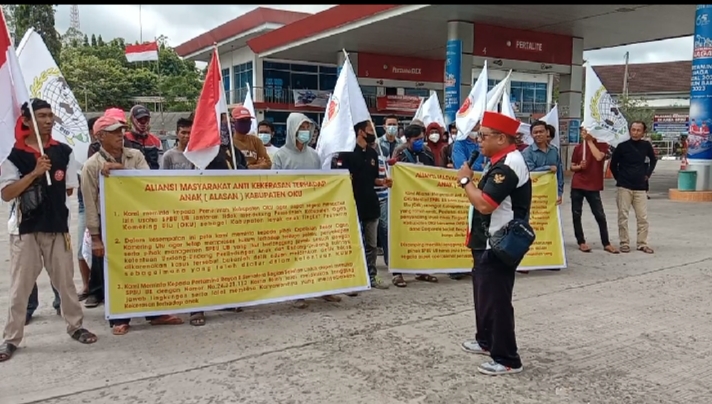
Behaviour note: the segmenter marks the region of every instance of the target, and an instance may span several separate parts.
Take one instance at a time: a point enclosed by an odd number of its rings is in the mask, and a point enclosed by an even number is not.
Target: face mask
[[[250,120],[237,120],[239,121],[235,121],[234,126],[236,132],[242,134],[248,134],[250,131],[252,123]]]
[[[395,136],[396,135],[398,131],[398,127],[394,125],[390,125],[386,127],[386,133],[391,136]]]
[[[264,145],[268,144],[271,140],[272,135],[269,133],[259,133],[258,136]]]
[[[367,133],[365,137],[366,142],[370,144],[375,142],[376,141],[376,137],[375,134],[369,134]]]
[[[429,136],[429,138],[430,142],[435,143],[437,143],[440,139],[440,135],[437,133],[431,133]]]
[[[414,152],[418,153],[422,151],[424,147],[424,143],[423,139],[417,139],[419,140],[415,140],[412,144],[412,148]]]
[[[297,132],[297,136],[296,136],[298,141],[303,144],[307,144],[310,142],[311,138],[311,134],[309,130],[301,130]]]
[[[476,140],[477,139],[479,134],[477,133],[479,132],[471,132],[469,135],[469,136],[472,140]]]

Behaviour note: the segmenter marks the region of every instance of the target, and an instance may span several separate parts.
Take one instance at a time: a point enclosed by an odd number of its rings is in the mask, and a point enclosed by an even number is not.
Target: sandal
[[[637,250],[643,252],[647,254],[653,254],[654,252],[655,251],[651,248],[647,246],[640,246],[642,247],[638,247]]]
[[[613,246],[609,244],[610,245],[608,245],[604,247],[604,251],[605,251],[612,254],[619,254],[620,252]]]
[[[625,253],[629,253],[631,251],[629,246],[627,245],[624,245],[620,246],[620,252]]]
[[[579,244],[579,250],[582,252],[586,253],[590,253],[592,250],[587,244],[583,243],[581,244]]]
[[[85,291],[86,292],[79,293],[78,295],[78,299],[80,302],[85,300],[89,297],[89,293]]]
[[[71,338],[83,344],[91,344],[96,343],[98,339],[96,335],[83,328],[80,328],[71,334]]]
[[[415,280],[420,281],[432,283],[436,283],[438,282],[438,278],[437,277],[425,274],[420,274],[422,275],[416,275]]]
[[[112,327],[112,331],[113,335],[118,336],[126,335],[129,331],[130,327],[130,324],[118,324],[120,325],[115,325]]]
[[[17,349],[17,346],[14,345],[9,343],[4,343],[0,345],[0,362],[3,362],[9,360]]]
[[[163,315],[151,320],[150,319],[150,324],[154,326],[161,325],[179,325],[184,323],[184,321],[178,317],[173,315]]]
[[[341,302],[342,298],[336,295],[325,295],[321,297],[323,298],[322,299],[328,302],[331,302],[336,303]]]
[[[206,322],[205,316],[204,313],[194,313],[190,315],[189,323],[193,326],[204,326]]]
[[[401,287],[399,288],[407,287],[407,284],[402,275],[397,275],[393,277],[392,282],[396,287]]]

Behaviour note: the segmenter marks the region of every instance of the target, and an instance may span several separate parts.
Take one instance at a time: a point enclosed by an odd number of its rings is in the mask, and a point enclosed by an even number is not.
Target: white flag
[[[426,127],[431,123],[438,123],[444,130],[446,127],[444,117],[436,91],[431,91],[429,98],[420,104],[421,105],[412,119],[418,119],[422,121]]]
[[[508,86],[512,71],[510,70],[507,76],[496,85],[492,89],[487,92],[487,100],[486,111],[497,112],[497,107],[501,100]]]
[[[249,83],[246,83],[247,90],[243,104],[244,107],[248,109],[248,110],[255,119],[251,120],[252,124],[251,125],[250,132],[247,134],[257,135],[258,127],[258,123],[256,117],[257,117],[253,101],[251,88]]]
[[[560,149],[559,117],[558,114],[558,104],[555,104],[554,106],[546,115],[539,119],[540,120],[545,122],[555,128],[555,136],[551,143],[551,144]],[[530,145],[534,143],[533,137],[531,135],[531,125],[527,123],[521,123],[519,131],[525,134],[523,141],[528,145]]]
[[[587,63],[585,78],[584,107],[584,114],[582,126],[595,138],[600,142],[607,143],[614,147],[630,138],[628,130],[628,124],[617,104],[610,95],[591,66]]]
[[[31,98],[40,98],[50,103],[55,119],[52,136],[55,140],[66,144],[73,148],[75,160],[82,165],[86,161],[90,142],[87,121],[76,99],[40,35],[30,27],[17,47],[17,57]]]
[[[324,119],[316,149],[322,163],[322,169],[330,169],[332,156],[341,152],[350,152],[354,150],[356,143],[356,135],[352,127],[357,123],[372,120],[355,74],[347,56],[343,65],[334,90],[326,107]]]
[[[487,100],[488,75],[487,70],[487,63],[486,61],[475,84],[461,106],[456,115],[456,125],[458,132],[456,140],[462,140],[466,139],[473,128],[479,123],[486,108]]]

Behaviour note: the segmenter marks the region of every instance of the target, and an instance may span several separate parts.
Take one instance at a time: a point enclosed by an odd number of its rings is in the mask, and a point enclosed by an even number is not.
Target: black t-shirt
[[[371,147],[362,148],[357,145],[353,152],[347,152],[339,153],[337,157],[332,161],[332,167],[339,169],[348,169],[351,175],[353,191],[360,221],[368,221],[380,218],[380,205],[375,188],[375,181],[378,177],[378,152]]]
[[[485,215],[472,208],[472,218],[470,231],[468,235],[467,246],[474,250],[482,250],[489,249],[488,240],[488,234],[493,234],[506,225],[514,218],[527,219],[531,208],[532,192],[532,185],[528,168],[520,152],[515,150],[496,160],[484,174],[478,184],[478,188],[483,192],[485,200],[497,208],[491,214]]]

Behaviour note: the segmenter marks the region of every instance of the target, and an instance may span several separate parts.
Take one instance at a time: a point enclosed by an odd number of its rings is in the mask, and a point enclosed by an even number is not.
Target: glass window
[[[295,73],[291,73],[291,88],[297,90],[304,89],[317,90],[319,87],[319,80],[318,75],[314,74]]]
[[[398,93],[398,89],[396,88],[390,87],[386,87],[385,90],[385,95],[397,95]]]
[[[264,61],[263,64],[263,69],[280,70],[289,71],[290,69],[290,65],[285,63],[281,63],[268,61]]]
[[[361,90],[365,100],[368,107],[375,108],[377,105],[376,97],[377,98],[377,86],[361,86]]]
[[[247,83],[252,87],[253,81],[253,62],[247,62],[245,63],[233,66],[234,73],[233,90],[233,95],[232,100],[236,103],[242,103],[247,93]]]
[[[322,74],[330,74],[337,75],[337,67],[333,66],[320,66],[319,68],[319,72]]]
[[[226,94],[229,94],[230,90],[230,70],[231,69],[227,68],[226,69],[222,69],[222,77],[224,88]]]
[[[326,91],[333,91],[335,87],[337,79],[337,74],[332,74],[320,73],[319,78],[319,90]]]
[[[273,103],[289,103],[289,100],[292,98],[289,89],[291,84],[290,77],[290,73],[287,71],[271,70],[264,70],[264,102]]]
[[[430,90],[426,89],[418,88],[419,89],[409,88],[405,88],[404,90],[404,94],[410,96],[426,97],[427,98],[430,94]]]
[[[295,63],[291,64],[291,71],[298,72],[303,72],[318,73],[318,67],[317,65],[297,64],[293,64]]]

